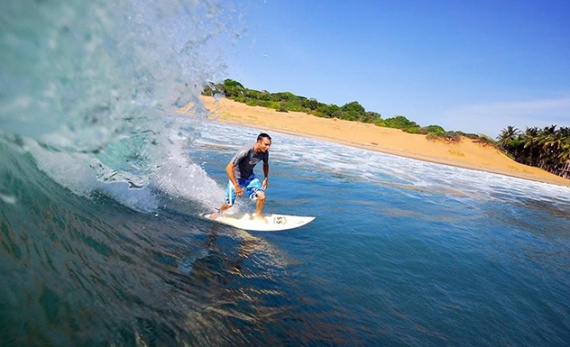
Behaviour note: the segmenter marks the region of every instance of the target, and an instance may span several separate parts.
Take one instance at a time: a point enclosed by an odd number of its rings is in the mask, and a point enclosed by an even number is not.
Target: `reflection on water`
[[[198,343],[212,340],[215,335],[220,342],[232,341],[234,325],[259,325],[261,318],[257,312],[264,311],[276,315],[284,309],[272,306],[271,301],[283,294],[274,284],[277,280],[273,275],[283,262],[277,249],[260,239],[244,233],[219,233],[217,226],[212,227],[205,242],[200,243],[201,231],[184,220],[184,224],[171,224],[165,231],[163,219],[153,220],[152,216],[138,216],[119,206],[111,205],[105,210],[93,211],[105,216],[105,220],[83,218],[82,214],[86,212],[48,204],[37,210],[45,222],[37,225],[35,232],[29,234],[13,216],[4,215],[2,226],[2,270],[13,269],[3,272],[2,337],[11,338],[14,345],[29,344],[44,341],[51,345],[65,345],[97,341],[129,344],[136,341],[194,341]],[[193,236],[180,234],[185,229],[193,230]],[[22,324],[27,327],[22,333],[15,333]],[[244,261],[249,261],[248,270],[243,270]],[[267,270],[256,272],[255,267]],[[263,283],[267,290],[259,290]]]

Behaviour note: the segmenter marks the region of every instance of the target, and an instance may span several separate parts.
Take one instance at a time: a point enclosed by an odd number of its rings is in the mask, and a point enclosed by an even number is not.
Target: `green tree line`
[[[497,139],[498,146],[518,162],[531,166],[539,167],[545,170],[558,175],[568,177],[568,162],[570,159],[570,128],[566,127],[557,128],[556,124],[542,129],[537,127],[527,128],[524,132],[512,126],[508,126],[502,130]]]
[[[203,94],[211,96],[222,94],[227,98],[253,106],[260,106],[273,109],[279,112],[299,111],[325,118],[333,118],[370,123],[379,126],[400,129],[408,133],[425,134],[428,138],[445,139],[451,142],[459,141],[464,136],[475,140],[483,144],[497,147],[518,162],[531,166],[536,166],[559,175],[563,176],[570,149],[569,128],[553,126],[542,129],[534,127],[522,132],[511,126],[504,129],[496,141],[484,135],[479,135],[455,131],[447,131],[439,125],[431,125],[423,127],[401,115],[384,119],[380,113],[368,111],[357,101],[353,101],[340,106],[333,104],[325,104],[313,98],[308,98],[288,92],[271,93],[266,91],[260,91],[247,88],[237,81],[228,79],[218,84],[211,83],[204,88]]]
[[[378,126],[400,129],[409,133],[424,134],[439,137],[448,137],[455,138],[460,135],[475,137],[479,137],[476,135],[451,132],[447,132],[444,128],[438,125],[432,125],[423,127],[402,115],[398,115],[393,117],[384,119],[380,113],[366,110],[359,102],[355,101],[349,102],[341,106],[333,104],[325,104],[313,98],[309,98],[295,95],[289,92],[270,93],[266,91],[260,91],[246,88],[240,83],[234,80],[227,79],[222,83],[217,84],[211,83],[205,87],[203,94],[211,96],[218,94],[222,94],[227,98],[252,106],[260,106],[273,109],[280,112],[287,112],[292,111],[303,112],[325,118],[333,118],[374,124]]]

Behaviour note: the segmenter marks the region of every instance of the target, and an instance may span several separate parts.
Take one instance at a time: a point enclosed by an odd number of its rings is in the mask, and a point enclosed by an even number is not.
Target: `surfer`
[[[263,220],[262,211],[266,199],[265,192],[268,184],[269,164],[269,149],[271,145],[271,137],[266,133],[260,133],[257,138],[257,142],[253,145],[246,145],[239,149],[226,166],[226,170],[229,180],[226,190],[226,198],[219,211],[210,215],[210,219],[215,219],[226,210],[233,206],[237,196],[242,197],[244,194],[252,200],[256,202],[256,217]],[[263,167],[264,179],[262,184],[254,173],[254,168],[259,161],[263,161]]]

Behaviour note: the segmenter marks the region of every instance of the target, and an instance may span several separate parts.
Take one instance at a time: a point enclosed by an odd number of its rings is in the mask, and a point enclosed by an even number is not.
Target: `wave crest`
[[[39,167],[53,179],[78,194],[87,195],[96,189],[110,191],[113,196],[133,207],[147,209],[157,203],[128,202],[143,189],[152,190],[151,183],[162,181],[154,175],[174,157],[183,155],[182,149],[199,136],[199,126],[208,113],[200,104],[199,97],[203,85],[224,67],[216,36],[232,30],[218,19],[222,11],[215,0],[186,3],[182,1],[55,1],[45,2],[24,0],[7,2],[0,17],[0,50],[3,56],[0,71],[0,133],[4,138],[15,136],[23,138],[20,148],[34,156]],[[193,102],[192,117],[182,116],[178,109]],[[152,194],[146,192],[140,200],[148,200]],[[195,169],[195,164],[188,163],[187,168]]]

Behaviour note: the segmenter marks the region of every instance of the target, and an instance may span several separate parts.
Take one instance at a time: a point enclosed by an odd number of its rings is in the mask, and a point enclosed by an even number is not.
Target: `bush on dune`
[[[529,128],[523,133],[512,127],[506,127],[498,138],[498,143],[487,136],[455,131],[447,131],[439,125],[431,125],[423,127],[401,115],[384,119],[380,113],[368,111],[358,101],[351,101],[341,106],[322,103],[313,98],[298,96],[290,92],[283,92],[273,93],[246,88],[238,81],[227,79],[220,84],[210,83],[204,87],[203,95],[213,96],[221,94],[237,102],[245,103],[250,106],[260,106],[274,109],[280,112],[288,112],[293,111],[302,112],[325,118],[335,118],[350,121],[355,121],[373,124],[377,126],[399,129],[408,133],[425,135],[430,140],[440,139],[450,143],[459,142],[462,137],[471,139],[481,144],[495,146],[520,162],[529,165],[538,166],[555,173],[564,173],[570,158],[570,128],[562,127],[556,130],[556,126],[547,127],[543,129]]]

